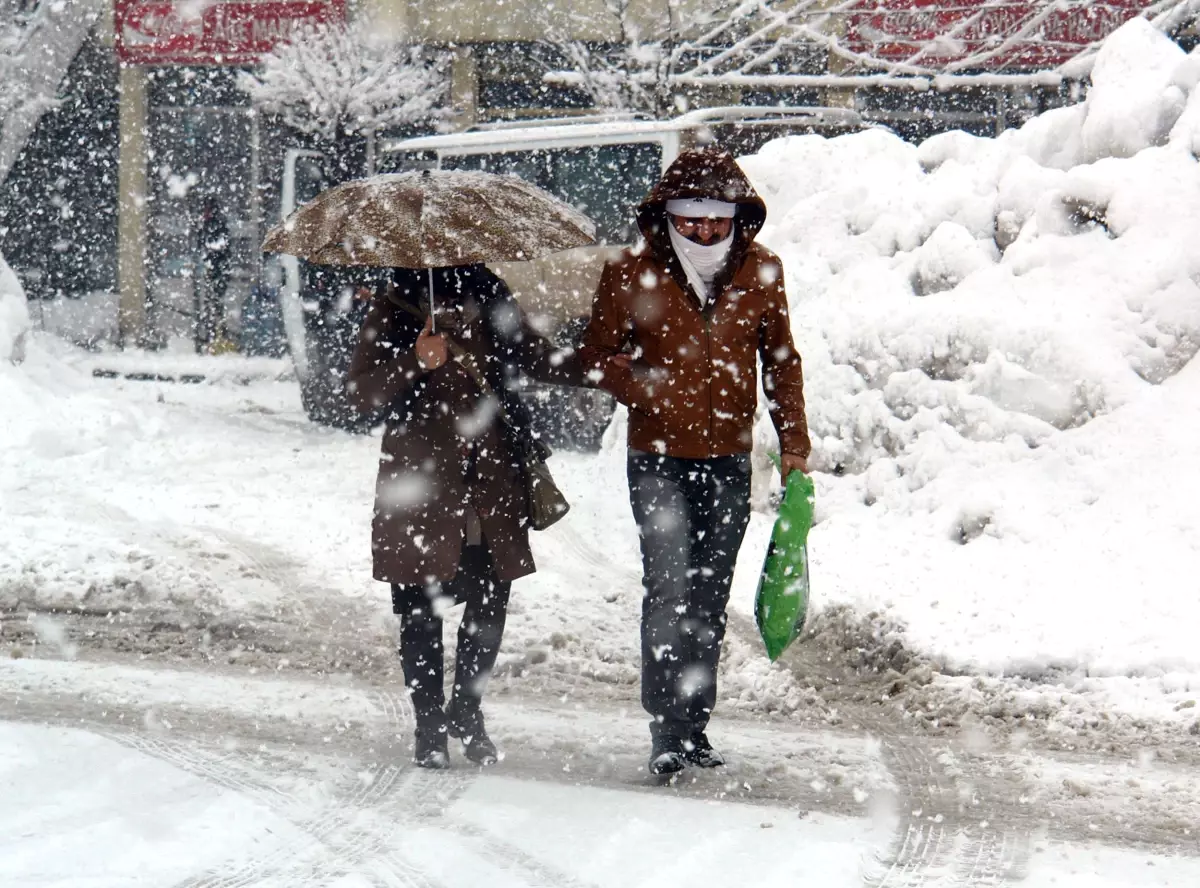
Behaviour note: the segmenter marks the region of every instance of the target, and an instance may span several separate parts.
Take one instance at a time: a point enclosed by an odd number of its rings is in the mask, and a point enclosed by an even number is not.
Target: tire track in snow
[[[323,886],[350,874],[361,874],[362,865],[370,860],[376,873],[388,873],[394,881],[410,888],[437,888],[428,882],[412,880],[411,875],[378,862],[396,826],[376,815],[393,800],[404,784],[398,779],[403,769],[395,765],[368,765],[361,771],[341,780],[323,804],[315,805],[293,798],[282,801],[260,781],[249,781],[240,767],[230,765],[230,756],[205,752],[186,744],[172,744],[168,747],[143,750],[197,776],[239,792],[238,785],[251,786],[251,797],[261,802],[292,825],[298,833],[267,854],[246,861],[227,870],[222,868],[190,877],[173,888],[243,888],[282,878],[281,886]]]
[[[408,830],[431,828],[459,835],[483,860],[521,877],[532,888],[592,888],[481,828],[448,815],[449,810],[471,787],[479,772],[469,768],[427,773],[409,765],[366,765],[356,774],[343,775],[318,802],[282,785],[271,776],[289,773],[295,764],[288,756],[268,754],[260,747],[252,751],[122,729],[108,729],[106,737],[264,805],[292,825],[298,833],[273,851],[251,860],[192,876],[172,888],[248,888],[255,885],[324,886],[351,875],[370,879],[376,885],[409,888],[443,888],[404,855],[401,840]],[[404,720],[402,697],[382,691],[376,693],[389,712]]]
[[[342,782],[315,813],[309,805],[280,804],[262,778],[246,777],[243,765],[230,756],[220,756],[214,761],[194,752],[181,752],[178,744],[172,752],[184,768],[237,791],[238,780],[309,839],[300,839],[267,856],[249,862],[228,875],[213,873],[203,874],[174,888],[244,888],[278,875],[286,877],[285,886],[324,885],[350,874],[362,875],[367,867],[374,884],[407,888],[441,888],[396,853],[393,841],[403,819],[396,814],[413,801],[403,793],[408,783],[401,775],[413,769],[407,764],[364,764],[359,772]],[[389,733],[397,737],[412,729],[412,709],[406,698],[381,688],[369,696],[382,713]],[[304,864],[304,856],[316,850],[322,856],[315,862]]]
[[[409,766],[388,766],[375,773],[367,790],[354,791],[355,780],[349,781],[351,792],[345,791],[347,781],[318,809],[262,779],[257,779],[235,756],[214,754],[184,743],[170,743],[128,735],[114,738],[207,780],[260,801],[294,825],[303,835],[266,855],[229,870],[204,873],[177,884],[174,888],[235,888],[276,883],[289,886],[326,885],[349,875],[371,878],[378,885],[412,888],[443,888],[404,855],[399,840],[407,831],[424,827],[447,831],[466,839],[483,860],[530,877],[525,883],[540,888],[592,888],[481,829],[446,816],[449,808],[469,790],[478,773],[467,769],[428,773]]]
[[[876,706],[853,717],[869,732],[881,738],[884,759],[898,785],[900,818],[890,854],[863,876],[866,888],[919,888],[925,886],[976,888],[980,886],[997,886],[1019,881],[1024,871],[1036,823],[1030,813],[1000,797],[1006,792],[1020,794],[1019,787],[994,781],[980,770],[969,771],[949,741],[901,733]]]
[[[989,777],[980,767],[970,768],[971,756],[948,739],[903,731],[904,714],[899,708],[878,705],[884,685],[856,672],[849,663],[830,662],[827,652],[799,642],[790,650],[786,665],[803,687],[808,676],[840,672],[842,681],[821,692],[843,721],[880,740],[884,762],[896,783],[898,822],[886,857],[864,863],[863,888],[972,888],[1010,884],[1023,877],[1037,820],[1017,802],[1002,799],[1006,793],[1016,799],[1024,795],[1018,778],[1008,783]],[[729,629],[751,644],[758,634],[749,620],[730,613]],[[871,693],[855,695],[867,688]]]
[[[459,835],[472,839],[482,845],[488,859],[503,860],[511,867],[519,869],[537,879],[528,884],[545,888],[595,888],[593,883],[583,882],[556,868],[533,857],[513,845],[498,839],[485,829],[455,821],[449,827]]]
[[[897,803],[900,817],[889,858],[877,863],[885,869],[878,875],[868,873],[864,878],[866,888],[892,888],[896,886],[918,886],[926,883],[928,876],[941,880],[948,866],[948,853],[953,842],[947,831],[944,813],[931,813],[936,799],[940,801],[944,787],[939,785],[936,774],[926,757],[919,751],[915,754],[904,742],[884,741],[885,760],[899,788]]]
[[[259,802],[293,825],[299,834],[270,853],[225,870],[209,871],[185,880],[173,888],[242,888],[284,877],[284,886],[323,886],[343,876],[360,872],[368,862],[377,884],[421,888],[440,888],[437,884],[420,877],[413,867],[400,867],[390,845],[398,824],[395,812],[403,807],[401,775],[409,765],[358,763],[355,772],[341,777],[318,804],[281,788],[267,775],[288,773],[296,762],[283,755],[273,756],[273,767],[254,766],[242,750],[215,747],[198,741],[109,728],[99,731],[110,739],[154,757],[205,780]],[[402,698],[384,689],[370,695],[385,718],[388,733],[397,736],[411,728],[411,709]],[[316,750],[328,756],[330,749]]]
[[[967,782],[949,773],[940,755],[934,755],[929,741],[922,738],[905,737],[875,724],[874,732],[883,733],[884,758],[898,784],[899,821],[888,855],[867,866],[863,879],[865,888],[922,888],[928,886],[973,888],[1011,884],[1023,878],[1035,825],[1033,817],[987,795],[967,798],[973,791]],[[996,828],[995,823],[1006,823],[1004,828]]]
[[[386,689],[377,689],[370,693],[369,698],[384,714],[389,724],[389,729],[395,729],[397,737],[409,730],[415,723],[415,714],[410,700],[407,694],[398,694]]]

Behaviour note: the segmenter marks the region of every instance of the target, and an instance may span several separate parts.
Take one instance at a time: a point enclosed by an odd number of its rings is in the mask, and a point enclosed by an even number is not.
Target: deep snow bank
[[[1097,60],[1093,89],[1085,104],[1048,113],[995,140],[948,133],[913,147],[880,130],[825,141],[811,136],[779,140],[740,162],[769,202],[770,218],[761,238],[784,258],[794,327],[804,358],[816,467],[819,477],[819,520],[811,545],[818,605],[846,601],[862,611],[881,610],[905,624],[910,642],[958,667],[1051,674],[1058,670],[1161,675],[1173,690],[1200,675],[1200,601],[1189,578],[1200,574],[1199,510],[1190,491],[1200,487],[1194,444],[1200,434],[1200,368],[1187,364],[1200,346],[1200,164],[1200,57],[1190,56],[1138,19],[1110,38]],[[774,436],[764,417],[758,440],[773,447]]]

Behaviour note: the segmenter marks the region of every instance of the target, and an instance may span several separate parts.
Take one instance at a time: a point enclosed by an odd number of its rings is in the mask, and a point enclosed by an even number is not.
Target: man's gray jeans
[[[642,705],[653,718],[651,730],[653,736],[669,734],[684,739],[705,730],[716,701],[718,665],[726,627],[726,610],[734,567],[749,518],[750,456],[745,454],[701,460],[682,459],[630,451],[627,468],[633,514],[639,528],[643,560],[642,673]]]

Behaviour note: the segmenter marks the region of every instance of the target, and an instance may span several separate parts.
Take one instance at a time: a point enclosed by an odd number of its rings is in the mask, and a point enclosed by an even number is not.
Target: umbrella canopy
[[[323,192],[268,232],[263,251],[292,254],[318,264],[349,266],[428,268],[491,262],[528,260],[594,242],[594,225],[586,216],[544,191],[516,177],[471,171],[425,171],[383,175],[346,182]]]

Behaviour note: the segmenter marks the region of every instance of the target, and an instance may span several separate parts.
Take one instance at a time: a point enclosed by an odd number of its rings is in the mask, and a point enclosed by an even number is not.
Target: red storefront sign
[[[126,63],[147,65],[158,64],[251,64],[303,26],[345,20],[345,0],[153,0],[116,0],[114,22],[118,57]]]
[[[1049,69],[1064,63],[1090,44],[1102,39],[1149,6],[1148,0],[1100,0],[1096,2],[1013,2],[1009,0],[954,0],[945,3],[934,0],[865,0],[847,16],[846,44],[852,51],[888,62],[902,62],[913,59],[913,64],[934,69],[957,62],[972,61],[971,67],[987,71]]]

